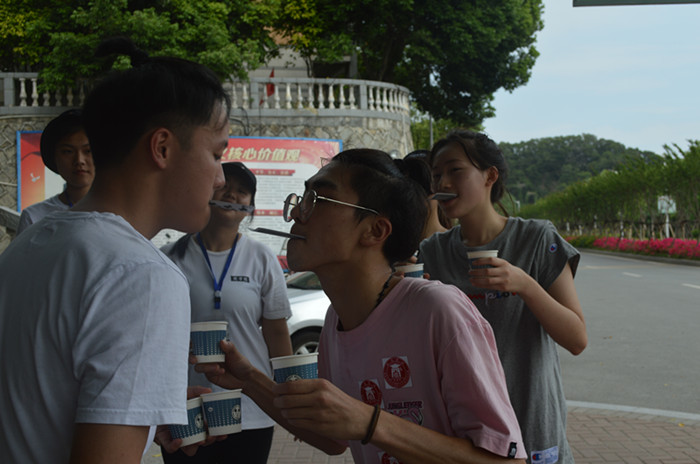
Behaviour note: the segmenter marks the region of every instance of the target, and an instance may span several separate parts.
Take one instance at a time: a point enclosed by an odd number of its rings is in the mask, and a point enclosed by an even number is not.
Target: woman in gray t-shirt
[[[579,253],[561,237],[549,221],[507,217],[496,210],[504,193],[507,168],[505,160],[498,146],[484,134],[457,130],[435,144],[430,154],[434,192],[455,193],[455,198],[440,201],[440,206],[451,219],[457,219],[459,224],[447,232],[436,234],[422,242],[420,251],[425,271],[431,278],[455,285],[468,295],[493,327],[501,361],[504,367],[510,398],[521,427],[530,463],[574,463],[566,435],[566,409],[556,345],[560,345],[577,356],[587,345],[587,333],[581,307],[573,281],[579,259]],[[470,267],[467,251],[498,249],[498,258],[481,258]]]

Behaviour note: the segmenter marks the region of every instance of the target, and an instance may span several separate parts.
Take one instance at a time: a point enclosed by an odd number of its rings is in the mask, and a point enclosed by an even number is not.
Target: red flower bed
[[[687,240],[670,238],[664,239],[635,240],[615,237],[600,237],[593,240],[590,247],[605,250],[627,252],[646,255],[676,258],[695,259],[700,259],[700,241],[696,240]],[[582,240],[578,237],[566,237],[567,241],[571,242],[576,246],[587,245],[591,240]]]

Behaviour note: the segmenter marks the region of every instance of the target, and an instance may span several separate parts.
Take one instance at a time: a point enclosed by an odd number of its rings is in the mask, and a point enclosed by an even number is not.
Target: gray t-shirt
[[[461,227],[457,226],[446,232],[433,235],[421,243],[420,254],[424,264],[424,270],[433,279],[457,286],[466,293],[493,327],[500,358],[504,368],[510,399],[519,421],[530,462],[534,464],[559,462],[566,464],[574,462],[566,436],[566,407],[556,343],[546,332],[518,295],[473,287],[469,282],[467,252],[475,250],[498,249],[500,257],[529,273],[546,291],[561,273],[568,261],[575,275],[580,256],[578,252],[559,235],[551,222],[543,220],[527,220],[520,218],[509,218],[504,229],[492,242],[480,247],[466,247],[461,238]]]

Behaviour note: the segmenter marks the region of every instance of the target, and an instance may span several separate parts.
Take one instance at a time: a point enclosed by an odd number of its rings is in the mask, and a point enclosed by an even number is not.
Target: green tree
[[[411,134],[415,150],[422,149],[431,149],[432,145],[452,130],[459,128],[459,125],[453,121],[446,119],[433,120],[427,113],[420,112],[414,103],[411,109]],[[432,126],[432,141],[431,138],[431,124]]]
[[[629,158],[615,170],[607,170],[598,175],[570,185],[563,190],[546,196],[533,205],[527,205],[520,211],[523,217],[546,217],[559,224],[573,223],[583,225],[588,231],[597,234],[624,233],[629,229],[633,235],[640,237],[662,236],[664,221],[659,208],[659,197],[670,196],[675,202],[677,212],[669,214],[675,229],[675,235],[683,237],[700,235],[700,186],[697,181],[700,176],[700,141],[689,141],[689,150],[683,150],[677,146],[673,148],[667,146],[665,156]]]
[[[332,61],[345,54],[357,57],[357,77],[396,83],[409,88],[421,111],[432,114],[435,119],[448,119],[462,126],[473,127],[496,114],[491,104],[495,92],[501,88],[511,91],[527,82],[538,53],[534,47],[535,35],[542,27],[542,0],[503,0],[496,2],[485,0],[334,0],[282,0],[281,15],[276,27],[296,50],[311,61]]]
[[[682,150],[677,144],[672,147],[666,146],[665,151],[666,165],[668,169],[667,186],[669,194],[676,204],[678,220],[684,225],[690,223],[696,227],[700,226],[700,141],[691,141],[688,150]]]
[[[5,34],[16,43],[26,41],[27,45],[0,56],[3,70],[32,69],[40,72],[45,88],[50,89],[73,84],[76,78],[90,78],[112,65],[111,61],[101,62],[93,57],[94,50],[103,38],[119,35],[130,37],[141,48],[152,55],[170,55],[190,59],[209,66],[222,77],[233,75],[246,78],[248,69],[255,69],[277,50],[267,26],[278,10],[274,0],[250,2],[246,0],[79,0],[68,3],[60,0],[5,0],[0,14],[30,11],[34,13],[13,19]]]
[[[37,12],[32,9],[29,1],[19,0],[0,2],[0,44],[0,71],[23,71],[27,69],[27,64],[36,61],[39,55],[39,51],[32,48],[31,38],[27,36],[27,24],[37,19]]]
[[[529,198],[542,198],[552,193],[563,190],[567,186],[593,177],[607,170],[616,170],[626,162],[636,160],[649,161],[660,157],[652,152],[638,150],[610,140],[600,139],[590,134],[577,135],[543,138],[516,143],[500,143],[499,145],[509,166],[510,172],[508,187],[518,200],[524,204],[528,201],[528,192],[534,192]]]

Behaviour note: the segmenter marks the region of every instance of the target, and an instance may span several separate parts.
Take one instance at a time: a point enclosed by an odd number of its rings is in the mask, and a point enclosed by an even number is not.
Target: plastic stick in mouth
[[[241,211],[251,213],[256,209],[252,206],[226,202],[211,200],[208,204],[227,210]]]
[[[434,194],[431,198],[431,199],[440,201],[441,200],[447,200],[455,198],[457,195],[453,193],[441,192],[439,192]]]
[[[299,239],[305,240],[305,237],[303,236],[289,233],[270,229],[257,227],[259,228],[252,228],[249,230],[256,232],[268,234],[286,238]]]

